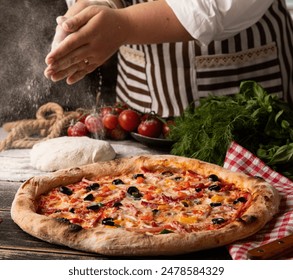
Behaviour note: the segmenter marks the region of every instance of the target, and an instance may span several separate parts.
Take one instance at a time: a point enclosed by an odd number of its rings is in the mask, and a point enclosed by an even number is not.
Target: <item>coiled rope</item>
[[[64,112],[63,108],[57,103],[50,102],[45,104],[39,108],[36,114],[36,119],[29,119],[6,123],[3,126],[4,129],[9,132],[7,136],[4,140],[0,141],[0,151],[9,149],[32,148],[33,145],[37,143],[48,139],[55,138],[61,136],[63,131],[68,127],[70,123],[73,119],[77,120],[81,114],[81,109],[74,111],[68,112]]]

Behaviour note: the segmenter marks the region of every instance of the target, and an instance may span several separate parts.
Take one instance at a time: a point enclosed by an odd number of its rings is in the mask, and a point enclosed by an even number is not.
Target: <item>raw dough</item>
[[[115,158],[116,154],[112,146],[108,142],[87,137],[69,137],[65,136],[48,140],[34,145],[31,151],[30,156],[31,165],[35,168],[44,171],[55,171],[61,169],[75,167],[100,161],[107,161]]]

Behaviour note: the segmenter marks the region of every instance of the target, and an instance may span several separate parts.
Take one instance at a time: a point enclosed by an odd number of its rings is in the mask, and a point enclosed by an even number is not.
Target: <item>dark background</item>
[[[66,110],[73,110],[80,107],[85,108],[92,109],[95,104],[96,94],[98,87],[99,79],[98,70],[90,74],[80,82],[70,86],[63,81],[54,83],[46,79],[43,74],[46,65],[44,61],[46,56],[50,50],[56,26],[56,17],[65,13],[67,9],[65,0],[0,0],[0,126],[7,121],[29,118],[35,118],[35,113],[40,106],[48,102],[55,102],[59,104]],[[116,62],[115,57],[101,67],[102,81],[101,98],[103,103],[109,104],[114,102],[115,98]]]

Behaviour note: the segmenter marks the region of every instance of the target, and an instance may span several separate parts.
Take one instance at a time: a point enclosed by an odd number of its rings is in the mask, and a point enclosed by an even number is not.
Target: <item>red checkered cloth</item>
[[[264,228],[252,236],[235,243],[227,247],[232,258],[236,260],[243,260],[247,259],[247,254],[248,250],[265,244],[293,233],[293,182],[287,178],[276,172],[267,166],[258,158],[250,152],[235,142],[232,142],[227,152],[224,164],[224,167],[233,171],[243,172],[252,176],[260,176],[277,189],[281,196],[280,211]]]

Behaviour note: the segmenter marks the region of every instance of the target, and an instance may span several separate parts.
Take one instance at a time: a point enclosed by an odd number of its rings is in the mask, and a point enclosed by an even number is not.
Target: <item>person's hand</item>
[[[115,5],[115,3],[113,7],[107,1],[103,0],[80,0],[70,7],[64,16],[60,16],[56,18],[56,20],[57,24],[55,33],[51,46],[51,52],[55,50],[59,45],[73,30],[66,31],[62,26],[63,22],[64,22],[68,19],[76,15],[84,9],[89,6],[94,5],[109,6],[113,8]],[[51,80],[50,72],[47,68],[44,73],[47,78]]]
[[[51,50],[55,50],[58,46],[70,33],[65,31],[62,27],[62,23],[67,19],[77,14],[85,8],[91,5],[104,5],[108,6],[106,2],[102,0],[79,0],[79,1],[74,4],[74,5],[70,7],[64,16],[60,16],[56,18],[57,24],[55,33],[51,46]]]
[[[52,42],[51,49],[51,50],[55,50],[58,46],[70,33],[66,32],[62,27],[62,24],[67,18],[63,16],[59,16],[61,17],[57,17],[56,22],[57,20],[57,24],[55,34]]]
[[[59,45],[58,48],[50,52],[46,58],[46,62],[48,66],[44,73],[54,81],[58,81],[67,78],[67,83],[72,84],[82,79],[87,74],[93,71],[112,56],[124,42],[125,31],[123,32],[124,23],[117,10],[106,7],[98,6],[91,6],[84,9],[76,15],[66,20],[62,24],[63,31],[70,33]]]

